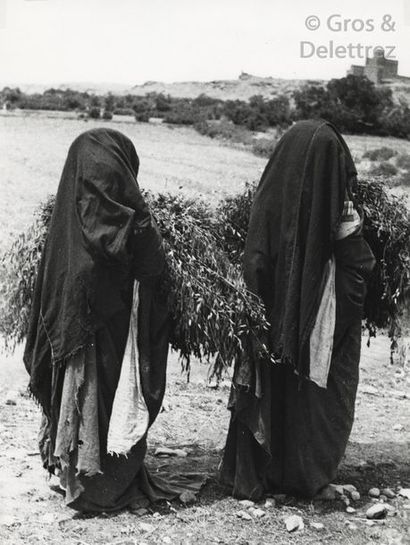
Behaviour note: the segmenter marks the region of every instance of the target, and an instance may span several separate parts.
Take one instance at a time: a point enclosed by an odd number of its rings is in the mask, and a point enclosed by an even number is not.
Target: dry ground
[[[339,482],[356,484],[362,495],[354,513],[348,515],[342,502],[312,503],[287,498],[270,505],[260,504],[267,514],[262,518],[248,521],[237,518],[237,512],[243,508],[218,485],[216,475],[229,417],[226,405],[229,389],[228,379],[218,390],[207,387],[205,367],[194,361],[190,384],[181,376],[176,356],[171,356],[165,407],[151,430],[149,464],[153,467],[166,463],[176,473],[194,469],[206,471],[211,476],[196,505],[185,508],[177,504],[160,506],[139,517],[128,513],[85,519],[75,517],[73,512],[64,507],[61,497],[50,491],[40,467],[36,441],[39,416],[38,409],[26,395],[27,378],[21,362],[21,348],[12,356],[0,355],[0,544],[29,544],[33,543],[80,545],[139,545],[155,543],[187,544],[196,543],[251,544],[326,543],[366,545],[376,543],[387,545],[410,543],[410,500],[400,497],[388,501],[392,508],[386,520],[370,525],[365,520],[364,511],[372,502],[366,492],[373,486],[389,486],[396,492],[402,487],[410,487],[410,368],[389,362],[389,342],[381,335],[367,348],[364,341],[356,420],[347,451],[339,473]],[[141,158],[141,185],[156,190],[182,191],[192,197],[202,193],[212,205],[221,196],[241,189],[246,181],[258,179],[265,162],[246,151],[234,150],[199,135],[192,130],[130,123],[108,123],[130,135]],[[50,192],[55,191],[68,146],[76,135],[98,123],[33,115],[29,117],[0,116],[0,226],[3,237],[0,243],[0,249],[6,246],[12,234],[30,223],[33,209]],[[189,451],[188,458],[159,460],[151,455],[157,446],[184,447]],[[293,513],[302,514],[306,529],[294,534],[287,534],[282,518]],[[371,147],[380,147],[380,139],[351,137],[348,144],[359,153]],[[410,143],[384,138],[382,144],[409,150]],[[322,522],[325,527],[320,531],[309,525],[313,522]],[[6,404],[7,397],[17,398],[17,405]]]
[[[364,338],[360,386],[357,403],[357,415],[345,458],[340,469],[338,482],[355,484],[363,498],[354,504],[356,512],[348,515],[341,501],[312,503],[288,498],[266,507],[264,502],[259,506],[267,513],[263,518],[246,521],[238,518],[237,513],[243,508],[219,486],[216,477],[229,417],[226,405],[229,391],[228,380],[217,390],[208,387],[206,379],[207,367],[194,361],[190,384],[182,374],[175,354],[170,359],[165,407],[150,431],[148,464],[152,467],[166,464],[168,469],[177,473],[202,470],[208,473],[210,478],[196,505],[189,507],[165,504],[151,509],[141,517],[128,512],[92,518],[77,518],[74,512],[64,506],[62,498],[49,490],[37,451],[38,409],[26,394],[27,377],[21,361],[21,348],[12,356],[2,355],[0,367],[0,435],[2,446],[0,457],[0,542],[5,545],[40,543],[56,545],[62,542],[68,545],[133,545],[170,543],[175,544],[252,544],[327,543],[367,545],[377,544],[410,544],[410,501],[400,497],[388,501],[392,508],[387,519],[369,526],[363,514],[372,501],[366,494],[372,486],[389,487],[396,492],[402,487],[410,487],[410,370],[389,363],[389,342],[381,335],[367,348]],[[151,455],[158,446],[185,448],[189,454],[187,458],[158,459]],[[283,520],[286,516],[297,513],[303,517],[305,530],[288,535]],[[7,398],[16,395],[17,405],[6,405]],[[309,525],[320,521],[325,527],[320,531]]]

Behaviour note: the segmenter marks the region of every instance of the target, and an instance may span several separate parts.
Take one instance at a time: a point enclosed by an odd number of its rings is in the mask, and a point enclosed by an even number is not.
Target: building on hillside
[[[398,75],[398,62],[399,61],[385,58],[384,51],[385,50],[381,49],[371,58],[366,58],[366,63],[364,66],[360,65],[351,65],[351,66],[347,73],[348,74],[359,76],[365,76],[370,80],[376,84],[387,83],[398,81],[403,81],[410,82],[410,77],[407,77]]]

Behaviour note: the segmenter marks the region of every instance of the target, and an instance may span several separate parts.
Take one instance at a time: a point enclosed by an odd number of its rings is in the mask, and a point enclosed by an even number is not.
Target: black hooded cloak
[[[156,481],[149,475],[143,463],[146,449],[146,435],[136,444],[127,457],[107,455],[107,437],[114,398],[119,378],[129,327],[134,281],[139,280],[138,339],[140,381],[151,425],[158,413],[164,394],[168,348],[168,312],[164,293],[157,287],[165,262],[161,236],[141,193],[137,181],[139,162],[133,143],[121,133],[108,129],[95,129],[82,134],[71,145],[61,178],[37,279],[24,358],[30,381],[31,392],[41,405],[44,414],[40,438],[40,449],[45,466],[51,473],[65,465],[64,481],[67,503],[76,509],[95,511],[110,511],[130,505],[142,497],[152,500],[176,497],[182,490]],[[57,430],[62,430],[60,458],[55,455]],[[79,452],[83,453],[84,472],[78,465]],[[59,418],[62,411],[70,417],[63,424]],[[85,431],[83,439],[79,440],[80,421]],[[91,383],[97,385],[92,393]],[[68,376],[72,382],[67,386]]]
[[[316,120],[296,123],[280,140],[262,176],[252,207],[244,258],[245,277],[248,287],[263,299],[271,326],[268,335],[269,347],[282,363],[276,365],[256,359],[245,372],[242,363],[234,375],[230,405],[232,415],[222,467],[222,479],[231,489],[235,496],[257,499],[265,492],[274,490],[311,496],[333,479],[347,443],[353,421],[360,352],[362,307],[365,294],[365,278],[374,265],[373,255],[360,233],[336,242],[336,233],[341,221],[345,198],[353,199],[351,190],[357,173],[349,151],[339,132],[326,121]],[[310,369],[309,341],[321,300],[325,267],[332,254],[336,257],[336,323],[331,364],[327,390],[307,380]]]

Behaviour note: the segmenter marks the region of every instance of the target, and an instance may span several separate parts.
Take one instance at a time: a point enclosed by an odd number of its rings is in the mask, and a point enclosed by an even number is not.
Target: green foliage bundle
[[[171,346],[179,353],[188,370],[191,356],[214,361],[213,373],[217,376],[236,361],[254,357],[256,352],[268,356],[263,340],[268,326],[261,301],[247,290],[243,281],[241,266],[246,235],[256,184],[249,184],[242,193],[223,200],[215,212],[210,211],[206,204],[197,200],[189,200],[179,196],[145,194],[163,236],[167,257],[167,267],[161,284],[168,295],[173,322],[170,340]],[[364,212],[364,235],[375,255],[377,263],[369,283],[365,307],[366,326],[372,336],[378,328],[387,328],[394,342],[400,334],[400,317],[409,294],[410,276],[410,215],[403,200],[385,193],[383,180],[366,178],[359,181],[354,195]],[[27,329],[28,319],[35,279],[54,202],[52,196],[37,212],[33,225],[17,238],[1,261],[0,332],[11,345],[24,339]]]
[[[233,264],[221,246],[220,234],[209,208],[203,203],[169,195],[154,196],[147,192],[146,196],[163,236],[167,257],[167,266],[161,284],[168,295],[172,319],[170,342],[172,348],[178,351],[187,370],[192,356],[208,360],[213,359],[213,374],[219,377],[222,371],[238,360],[253,357],[256,352],[269,356],[261,340],[268,327],[260,300],[246,289],[242,277],[240,266]],[[4,305],[0,312],[0,331],[10,344],[23,340],[27,330],[29,313],[36,274],[45,240],[54,201],[52,197],[39,210],[34,223],[25,234],[20,235],[3,259],[2,284],[4,288],[1,294]]]
[[[363,209],[364,213],[364,235],[373,251],[377,262],[368,284],[368,290],[365,305],[366,324],[370,333],[374,333],[376,327],[388,328],[389,334],[393,340],[401,334],[401,323],[400,318],[408,303],[410,294],[410,214],[403,199],[387,194],[385,190],[386,181],[382,179],[374,179],[369,177],[361,179],[357,186],[355,197]]]
[[[0,264],[0,333],[5,340],[7,346],[12,348],[24,339],[27,331],[32,299],[37,272],[54,204],[54,196],[50,196],[39,208],[36,212],[33,224],[26,231],[17,236],[10,248],[2,257]]]
[[[364,211],[364,236],[375,254],[377,262],[368,285],[365,309],[366,326],[370,334],[374,335],[377,328],[388,328],[390,337],[394,340],[401,334],[401,316],[410,297],[410,214],[403,199],[386,193],[386,180],[380,178],[376,179],[368,177],[359,179],[355,191],[355,198]],[[256,185],[248,185],[243,193],[228,198],[222,202],[218,210],[218,216],[223,227],[221,239],[225,250],[233,262],[241,262],[252,202]]]

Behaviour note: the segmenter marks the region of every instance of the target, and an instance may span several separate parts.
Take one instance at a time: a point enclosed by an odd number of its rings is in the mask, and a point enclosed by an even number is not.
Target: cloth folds
[[[311,498],[335,477],[338,465],[344,453],[353,422],[355,398],[358,384],[361,337],[361,324],[366,280],[374,265],[374,257],[360,231],[356,229],[343,238],[339,237],[346,199],[353,202],[352,192],[356,171],[349,151],[340,133],[330,124],[322,120],[297,122],[280,140],[263,174],[252,206],[244,257],[245,277],[248,287],[263,299],[270,324],[269,339],[270,349],[282,360],[277,365],[259,357],[247,363],[249,370],[244,369],[243,361],[234,374],[229,405],[231,417],[221,469],[221,479],[235,497],[259,500],[267,492],[283,492]]]
[[[132,142],[119,132],[109,129],[94,129],[79,136],[70,147],[60,182],[37,277],[23,362],[30,376],[29,388],[43,409],[39,445],[44,467],[51,473],[59,473],[68,506],[83,511],[115,511],[141,500],[175,499],[184,489],[200,489],[202,481],[170,480],[165,483],[149,473],[144,463],[148,430],[160,410],[165,388],[169,332],[169,314],[165,296],[159,288],[160,277],[165,264],[165,256],[160,233],[140,191],[137,180],[139,160]],[[109,455],[109,449],[120,455]]]
[[[135,280],[134,287],[133,302],[131,310],[130,323],[127,342],[121,367],[121,371],[115,395],[109,424],[107,449],[110,454],[127,455],[133,446],[139,442],[145,435],[148,429],[149,421],[148,409],[142,393],[140,379],[138,343],[138,317],[139,295],[139,283]]]

